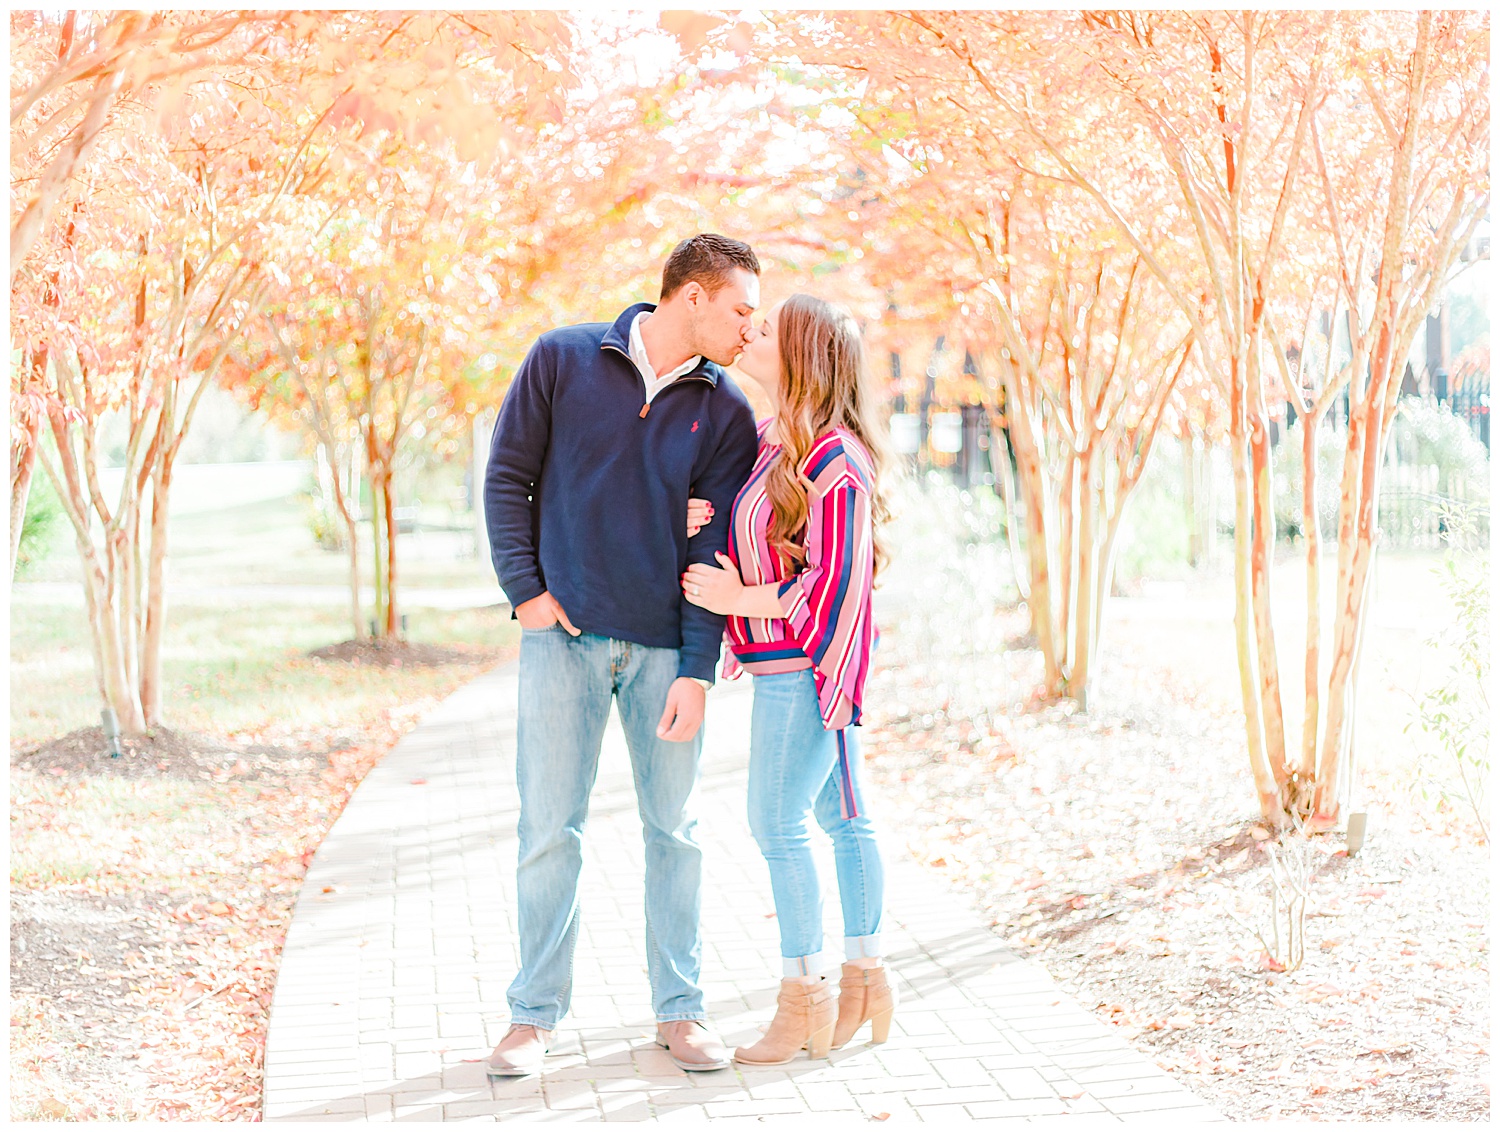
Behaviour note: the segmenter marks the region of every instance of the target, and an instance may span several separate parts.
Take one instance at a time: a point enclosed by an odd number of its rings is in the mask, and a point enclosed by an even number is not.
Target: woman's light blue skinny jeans
[[[786,673],[755,676],[749,773],[748,808],[750,829],[767,862],[780,930],[784,977],[820,973],[823,950],[821,889],[811,845],[810,818],[832,837],[848,959],[880,956],[879,936],[883,909],[884,871],[874,832],[865,809],[858,745],[853,727],[845,732],[858,816],[847,820],[841,815],[837,733],[823,730],[812,669]]]

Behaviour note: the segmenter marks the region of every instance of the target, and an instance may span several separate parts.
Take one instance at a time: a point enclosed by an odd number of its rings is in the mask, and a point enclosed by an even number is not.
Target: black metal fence
[[[1439,402],[1468,424],[1475,436],[1489,449],[1490,445],[1490,393],[1488,375],[1484,374],[1482,378],[1466,381],[1457,388],[1445,392],[1447,396],[1439,396]]]

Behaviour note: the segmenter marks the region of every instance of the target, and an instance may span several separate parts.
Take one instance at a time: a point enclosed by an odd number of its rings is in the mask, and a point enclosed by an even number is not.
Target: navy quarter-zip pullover
[[[561,327],[540,336],[520,366],[502,403],[486,471],[484,501],[494,569],[513,608],[550,591],[579,630],[649,646],[680,649],[679,675],[713,681],[726,619],[684,601],[679,578],[689,563],[717,564],[714,553],[726,550],[731,506],[753,465],[758,443],[750,404],[721,367],[705,359],[647,403],[643,378],[629,358],[629,333],[634,317],[654,304],[632,305],[614,322]],[[685,529],[689,496],[710,500],[716,517],[689,540]]]

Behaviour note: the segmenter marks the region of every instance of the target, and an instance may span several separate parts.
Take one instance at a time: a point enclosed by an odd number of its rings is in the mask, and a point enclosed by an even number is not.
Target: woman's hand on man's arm
[[[773,583],[747,587],[742,583],[738,569],[726,555],[719,553],[714,556],[720,565],[691,564],[682,577],[683,595],[689,603],[717,614],[753,618],[779,618],[783,616],[778,596],[779,584]]]

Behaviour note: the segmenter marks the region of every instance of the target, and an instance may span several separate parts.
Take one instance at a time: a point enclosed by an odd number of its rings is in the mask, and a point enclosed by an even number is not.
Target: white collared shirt
[[[665,375],[657,376],[649,360],[641,332],[641,326],[651,312],[642,310],[633,320],[629,337],[629,356],[640,372],[645,383],[645,398],[648,405],[659,392],[680,377],[695,369],[701,363],[701,356],[696,355]]]
[[[633,319],[629,337],[629,356],[642,375],[645,385],[645,397],[648,405],[660,391],[698,366],[703,358],[697,354],[665,375],[657,376],[648,358],[641,332],[641,326],[651,312],[642,311]],[[707,692],[712,686],[710,681],[697,678],[691,678]]]

